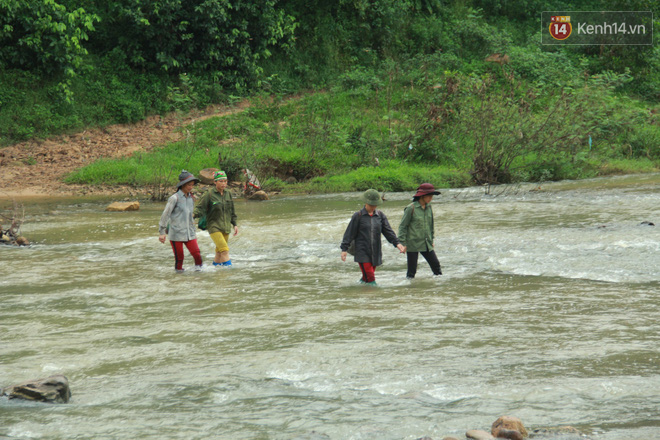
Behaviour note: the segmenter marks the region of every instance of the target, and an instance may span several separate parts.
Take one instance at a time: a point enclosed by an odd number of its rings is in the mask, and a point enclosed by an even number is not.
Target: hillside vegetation
[[[101,160],[68,176],[70,183],[152,185],[177,174],[170,170],[221,167],[238,179],[242,168],[253,170],[267,189],[298,191],[408,190],[427,180],[441,187],[593,177],[602,174],[656,171],[660,168],[660,50],[653,46],[600,46],[552,47],[541,45],[540,11],[569,9],[567,2],[539,1],[342,0],[338,2],[183,0],[88,2],[77,0],[0,0],[0,133],[3,145],[120,122],[133,123],[153,114],[188,110],[249,97],[251,105],[243,112],[203,121],[187,128],[190,134],[181,141],[121,160]],[[653,10],[657,17],[658,5],[651,1],[585,2],[580,10]]]

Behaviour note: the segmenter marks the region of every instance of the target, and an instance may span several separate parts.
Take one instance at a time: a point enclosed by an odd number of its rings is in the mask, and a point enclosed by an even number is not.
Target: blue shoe
[[[223,263],[222,264],[222,265],[227,267],[232,266],[232,264],[231,260],[229,260]]]
[[[225,264],[223,263],[218,263],[214,261],[212,264],[217,267],[218,266],[222,266]]]

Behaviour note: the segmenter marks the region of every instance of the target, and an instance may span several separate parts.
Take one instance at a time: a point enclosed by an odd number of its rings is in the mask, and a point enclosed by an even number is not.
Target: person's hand
[[[342,261],[346,261],[347,256],[347,252],[343,251],[342,253],[341,251],[341,259]]]
[[[167,236],[168,235],[161,235],[159,236],[159,240],[161,243],[165,243]]]
[[[402,244],[398,244],[397,247],[398,250],[399,248],[400,253],[405,253],[406,251],[406,246],[405,248]]]
[[[238,226],[234,226],[234,235],[235,237],[238,233]]]

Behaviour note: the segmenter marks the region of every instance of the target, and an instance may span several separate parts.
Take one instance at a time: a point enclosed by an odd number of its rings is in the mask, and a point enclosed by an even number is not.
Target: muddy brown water
[[[405,257],[386,245],[383,266],[377,269],[378,288],[359,286],[357,264],[340,260],[338,245],[351,213],[360,207],[358,193],[279,198],[263,203],[237,201],[240,235],[229,240],[234,269],[174,274],[171,249],[157,241],[157,222],[164,204],[143,204],[140,212],[105,213],[106,199],[24,200],[28,219],[22,231],[34,244],[28,248],[0,247],[0,387],[56,373],[68,376],[73,394],[70,404],[49,405],[0,399],[0,435],[13,439],[212,439],[416,439],[422,437],[463,436],[468,429],[487,429],[500,414],[518,416],[528,427],[573,425],[597,440],[660,438],[660,310],[660,174],[546,184],[494,188],[489,196],[480,188],[445,191],[434,200],[436,248],[445,275],[435,279],[421,258],[416,280],[405,280]],[[396,227],[411,194],[388,194],[382,209]],[[207,264],[214,251],[207,233],[198,237]]]

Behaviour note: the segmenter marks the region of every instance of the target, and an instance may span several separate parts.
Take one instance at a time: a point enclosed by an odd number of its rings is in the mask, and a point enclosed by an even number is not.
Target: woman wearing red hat
[[[402,244],[406,247],[407,259],[407,278],[411,279],[414,278],[417,270],[418,254],[421,253],[428,263],[434,275],[442,275],[440,264],[434,250],[434,228],[433,213],[430,204],[434,195],[437,195],[441,193],[435,190],[432,184],[428,183],[423,183],[418,188],[416,193],[413,197],[413,202],[406,207],[399,227],[398,236]]]

